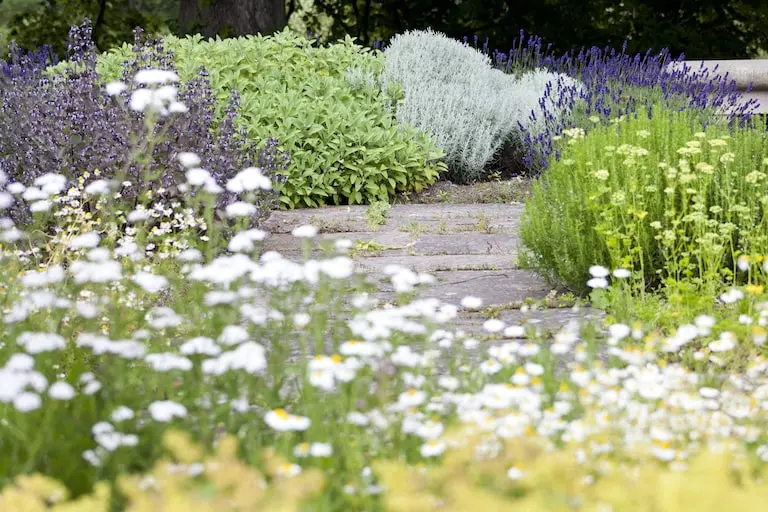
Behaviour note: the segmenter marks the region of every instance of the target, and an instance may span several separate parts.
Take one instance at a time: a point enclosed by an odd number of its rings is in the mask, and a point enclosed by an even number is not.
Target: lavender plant
[[[289,156],[280,150],[277,141],[271,139],[261,148],[244,137],[242,131],[235,128],[234,121],[238,114],[238,94],[232,94],[221,121],[217,122],[214,115],[215,99],[204,69],[194,78],[181,85],[177,104],[185,106],[174,115],[158,119],[151,133],[140,130],[147,122],[147,114],[124,108],[125,101],[139,85],[129,79],[139,70],[154,67],[173,70],[173,55],[163,49],[162,41],[144,37],[140,29],[135,32],[136,41],[134,58],[125,64],[124,74],[126,89],[105,95],[104,85],[96,72],[97,53],[92,42],[90,23],[86,21],[83,25],[71,28],[68,46],[68,58],[72,65],[56,75],[46,75],[40,66],[22,66],[24,59],[16,57],[6,84],[0,92],[0,166],[15,182],[30,183],[43,174],[55,171],[65,176],[72,182],[85,171],[99,170],[104,179],[117,179],[124,184],[119,193],[126,199],[134,198],[143,189],[153,189],[170,200],[185,192],[179,188],[179,174],[182,170],[175,157],[180,150],[196,152],[201,159],[200,165],[211,170],[216,179],[223,182],[241,168],[259,165],[268,176],[289,163]],[[266,194],[259,200],[256,221],[264,217],[275,205],[275,194]],[[24,220],[23,209],[16,208],[11,214],[17,221]],[[227,191],[218,198],[219,207],[232,198]]]
[[[565,129],[577,127],[586,129],[627,113],[636,112],[641,106],[652,116],[654,106],[660,104],[676,110],[693,109],[701,114],[701,121],[704,126],[715,118],[724,115],[732,122],[745,122],[753,115],[757,105],[756,100],[744,98],[735,81],[717,74],[717,69],[695,68],[684,62],[684,54],[674,59],[666,49],[655,55],[650,50],[643,54],[630,55],[626,51],[626,43],[620,51],[613,48],[583,48],[558,55],[538,36],[527,36],[521,29],[520,36],[507,53],[489,49],[486,42],[481,51],[489,56],[495,68],[511,74],[519,75],[531,69],[544,69],[569,76],[578,80],[582,86],[578,91],[563,89],[553,94],[548,105],[542,105],[547,126],[542,130],[522,126],[523,144],[527,151],[524,161],[529,171],[536,173],[547,167],[550,159],[560,159],[561,151],[557,142]],[[572,115],[560,115],[562,109]]]
[[[9,56],[8,60],[0,61],[0,77],[13,77],[24,76],[36,70],[44,69],[48,66],[58,64],[58,59],[52,47],[45,45],[41,47],[36,51],[24,51],[13,40],[9,45]]]

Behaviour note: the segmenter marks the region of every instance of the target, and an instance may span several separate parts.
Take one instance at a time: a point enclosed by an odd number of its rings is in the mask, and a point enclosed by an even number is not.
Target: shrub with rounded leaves
[[[163,42],[174,54],[175,66],[182,80],[196,76],[203,68],[208,75],[217,101],[217,112],[219,117],[233,90],[239,91],[241,99],[237,126],[245,130],[249,139],[259,143],[274,135],[291,155],[291,163],[285,171],[285,182],[280,188],[282,205],[289,208],[303,206],[315,207],[326,204],[363,203],[389,199],[395,192],[420,190],[434,182],[444,166],[439,160],[442,155],[428,136],[410,127],[400,127],[387,108],[387,97],[375,87],[369,87],[358,79],[377,74],[383,65],[381,57],[347,39],[325,47],[317,46],[316,41],[292,35],[286,31],[268,37],[258,36],[204,40],[198,35],[180,39],[169,35]],[[119,78],[121,64],[133,55],[133,46],[128,44],[100,56],[98,70],[104,80]]]

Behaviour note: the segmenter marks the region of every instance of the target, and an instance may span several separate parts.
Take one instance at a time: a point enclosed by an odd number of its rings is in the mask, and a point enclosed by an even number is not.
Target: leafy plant
[[[537,133],[544,130],[550,121],[545,114],[559,121],[558,111],[564,106],[561,102],[555,104],[550,100],[562,94],[573,96],[577,87],[572,79],[541,70],[531,70],[517,78],[491,68],[491,59],[467,45],[432,31],[412,31],[394,37],[384,53],[386,64],[381,79],[384,89],[394,86],[402,87],[404,98],[396,105],[396,115],[401,126],[414,126],[430,134],[445,152],[451,180],[464,183],[486,178],[492,171],[491,164],[509,174],[521,171],[519,165],[523,154],[521,129]]]
[[[546,122],[543,130],[537,125],[522,128],[523,163],[529,172],[537,173],[547,168],[551,160],[560,158],[562,150],[560,142],[564,130],[576,127],[586,130],[628,113],[636,112],[638,108],[652,109],[658,104],[670,109],[690,109],[698,112],[703,122],[710,122],[723,116],[738,123],[747,120],[753,115],[757,105],[755,100],[745,98],[734,80],[727,76],[719,76],[714,69],[693,66],[685,61],[685,55],[674,57],[668,49],[634,54],[627,51],[627,43],[618,48],[592,46],[558,53],[540,37],[533,35],[527,36],[522,29],[509,52],[492,51],[485,45],[482,50],[492,61],[495,68],[516,76],[523,74],[532,69],[544,69],[554,73],[561,73],[579,81],[580,89],[566,88],[551,92],[551,102],[542,106],[542,117]]]
[[[174,53],[175,66],[182,79],[189,79],[205,69],[217,100],[217,114],[220,118],[233,90],[240,92],[240,106],[236,126],[245,130],[249,140],[261,143],[273,134],[291,155],[291,162],[284,171],[285,181],[280,188],[282,206],[290,208],[302,206],[316,207],[326,204],[357,204],[389,199],[395,192],[421,190],[434,182],[445,167],[440,161],[442,155],[427,136],[410,127],[401,128],[386,107],[387,98],[375,88],[362,87],[347,78],[351,68],[367,73],[376,73],[382,66],[381,57],[355,44],[349,37],[327,47],[316,47],[316,41],[291,35],[287,30],[269,37],[253,36],[222,40],[204,40],[199,36],[189,36],[183,39],[167,36],[165,46]],[[123,62],[131,57],[134,46],[126,45],[100,56],[98,70],[103,79],[107,81],[118,77]]]
[[[378,227],[386,223],[386,218],[391,207],[389,203],[384,201],[376,201],[369,206],[366,210],[366,218],[369,229],[374,230],[378,229]]]
[[[768,175],[768,133],[761,127],[730,128],[723,122],[702,126],[696,111],[671,112],[658,105],[651,116],[645,111],[619,119],[610,126],[596,128],[586,135],[578,129],[565,132],[568,139],[563,155],[535,184],[523,216],[521,238],[527,249],[526,263],[542,271],[553,280],[565,284],[574,290],[585,291],[584,278],[592,264],[628,269],[638,273],[645,288],[691,280],[711,297],[723,281],[733,283],[738,258],[743,254],[762,255],[768,242],[768,198],[763,187]]]
[[[215,98],[205,74],[198,74],[182,82],[178,98],[186,110],[157,120],[152,133],[145,133],[146,114],[128,109],[127,100],[132,91],[141,85],[132,83],[130,77],[135,71],[152,63],[167,69],[173,66],[161,44],[153,40],[141,41],[141,31],[136,32],[137,51],[126,64],[124,72],[129,87],[118,95],[109,96],[96,72],[96,54],[92,44],[90,23],[86,23],[70,31],[68,68],[48,79],[38,67],[28,68],[24,73],[13,71],[0,92],[0,167],[14,182],[33,183],[39,176],[55,171],[67,177],[71,185],[86,171],[101,170],[103,179],[125,182],[120,193],[125,197],[135,197],[146,183],[155,183],[155,193],[163,194],[169,202],[184,192],[178,188],[183,170],[176,156],[181,151],[195,151],[201,159],[200,165],[209,168],[220,184],[245,167],[259,165],[270,174],[286,162],[287,155],[280,151],[275,140],[269,140],[260,148],[236,129],[234,123],[238,114],[238,96],[232,93],[221,110],[222,118],[215,120]],[[275,205],[273,195],[263,194],[256,218],[265,216]],[[228,191],[219,197],[219,206],[232,197]],[[16,209],[18,221],[24,210]]]

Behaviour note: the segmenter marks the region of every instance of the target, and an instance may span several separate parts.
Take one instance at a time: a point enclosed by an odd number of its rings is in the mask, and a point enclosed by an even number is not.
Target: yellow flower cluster
[[[490,439],[484,435],[466,436],[466,432],[460,432],[454,438],[468,440],[462,447],[448,451],[441,466],[416,468],[392,461],[378,463],[375,468],[387,490],[385,509],[389,512],[401,512],[487,510],[524,510],[528,512],[544,512],[582,510],[594,511],[657,512],[743,510],[762,510],[768,498],[765,470],[758,471],[750,466],[748,457],[737,449],[707,451],[689,460],[662,464],[652,453],[654,446],[636,448],[622,457],[586,457],[578,446],[553,447],[550,443],[535,436],[524,436],[512,439]]]
[[[285,461],[273,453],[262,454],[267,470],[265,476],[237,458],[238,444],[236,437],[228,436],[220,441],[215,455],[199,463],[201,451],[184,432],[170,431],[165,435],[164,444],[178,462],[163,461],[157,464],[150,475],[134,476],[125,476],[118,479],[118,486],[129,502],[125,512],[215,512],[230,510],[284,512],[298,510],[300,502],[322,490],[324,483],[323,475],[318,470],[305,471],[296,476],[284,477],[280,469],[285,465]]]
[[[177,431],[168,431],[164,438],[164,446],[173,456],[173,460],[160,460],[149,474],[141,475],[126,475],[118,478],[117,486],[126,500],[125,512],[199,512],[254,511],[286,512],[299,510],[302,502],[320,492],[324,486],[324,477],[318,469],[297,472],[285,472],[286,461],[272,452],[262,454],[266,469],[264,475],[237,458],[238,444],[236,437],[228,436],[221,440],[215,454],[201,462],[203,450],[191,441],[187,434]],[[4,488],[0,493],[0,510],[32,512],[108,512],[110,508],[110,488],[108,483],[98,483],[93,493],[68,502],[68,490],[57,481],[41,475],[21,476],[16,478],[14,485]]]
[[[107,512],[110,508],[110,489],[108,484],[104,483],[97,484],[92,494],[82,496],[74,500],[68,500],[69,493],[63,485],[55,480],[38,474],[32,475],[19,475],[12,484],[0,490],[0,510],[7,511],[42,512]]]

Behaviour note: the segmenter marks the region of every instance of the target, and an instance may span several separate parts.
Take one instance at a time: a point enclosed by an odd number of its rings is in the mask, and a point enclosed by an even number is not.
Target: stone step
[[[358,245],[357,256],[363,258],[369,256],[406,256],[494,254],[505,254],[515,257],[520,242],[517,236],[513,235],[466,232],[434,235],[425,234],[415,237],[409,233],[396,231],[324,233],[318,235],[314,242],[314,247],[333,244],[338,239],[348,239]],[[265,250],[273,250],[285,255],[292,253],[301,254],[304,241],[289,234],[277,233],[268,236],[265,242]]]

